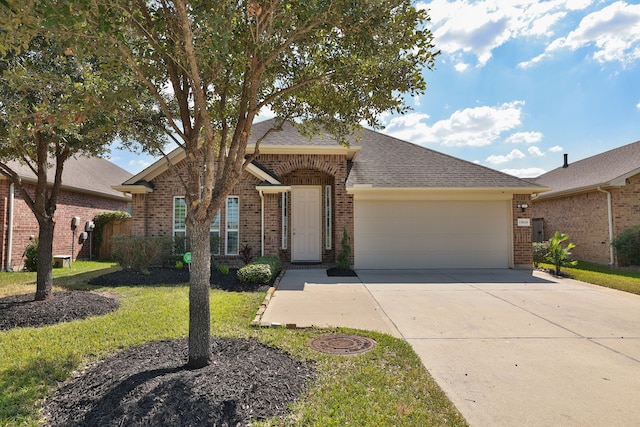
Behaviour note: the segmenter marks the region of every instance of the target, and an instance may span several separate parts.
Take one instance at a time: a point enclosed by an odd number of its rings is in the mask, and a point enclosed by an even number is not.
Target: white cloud
[[[534,156],[540,157],[544,156],[544,152],[541,151],[539,147],[535,146],[532,146],[527,149],[528,153]]]
[[[519,132],[511,135],[506,139],[506,143],[514,143],[519,144],[521,143],[526,144],[539,143],[543,138],[543,134],[540,132]]]
[[[489,163],[494,164],[500,164],[508,162],[515,159],[520,159],[526,156],[520,151],[514,148],[507,156],[501,155],[492,155],[485,160]]]
[[[613,62],[619,62],[626,65],[640,57],[640,5],[627,4],[623,1],[617,1],[599,10],[586,15],[574,30],[564,37],[560,37],[552,41],[542,54],[530,60],[519,64],[520,68],[528,68],[559,51],[563,49],[568,49],[573,51],[590,46],[595,48],[592,58],[600,63]]]
[[[469,146],[478,147],[490,145],[499,138],[502,133],[507,132],[522,125],[522,109],[524,105],[524,101],[514,101],[495,107],[483,106],[454,111],[450,117],[439,121],[430,126],[425,122],[430,116],[419,113],[412,113],[392,118],[387,124],[384,133],[422,145],[433,144],[440,144],[446,146]]]
[[[509,2],[498,0],[482,0],[472,2],[468,0],[434,0],[429,3],[419,3],[416,7],[428,9],[431,20],[431,30],[434,36],[436,45],[445,55],[472,54],[477,58],[477,66],[483,66],[491,59],[493,50],[513,39],[528,37],[552,37],[554,26],[567,15],[568,11],[586,8],[592,2],[588,0],[552,0],[543,2],[538,0],[524,0]]]
[[[564,150],[563,147],[559,146],[556,145],[548,149],[548,152],[562,152]]]
[[[460,72],[464,72],[469,66],[469,64],[460,62],[461,63],[457,63],[454,67],[456,71]]]
[[[534,178],[539,176],[548,171],[540,168],[525,168],[523,169],[501,169],[500,171],[517,177],[524,178]]]

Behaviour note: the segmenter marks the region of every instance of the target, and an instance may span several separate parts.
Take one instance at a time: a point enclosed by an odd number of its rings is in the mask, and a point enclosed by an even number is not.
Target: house
[[[71,157],[65,162],[62,179],[62,188],[57,200],[57,208],[55,214],[56,222],[53,251],[54,255],[66,255],[76,258],[90,258],[88,239],[82,239],[81,234],[84,230],[86,222],[92,221],[97,213],[108,211],[127,211],[131,197],[115,190],[111,186],[129,178],[132,174],[104,159],[93,157]],[[38,237],[38,222],[22,196],[9,179],[0,175],[0,214],[3,218],[0,222],[0,250],[3,271],[21,270],[23,262],[22,255],[33,237]],[[35,175],[28,167],[17,162],[9,162],[10,166],[20,175],[28,191],[32,191],[37,180]],[[74,230],[70,227],[74,217],[78,217],[79,226]]]
[[[640,225],[640,141],[638,141],[576,162],[570,163],[566,153],[563,165],[534,179],[537,184],[553,188],[548,192],[533,196],[532,209],[535,225],[534,240],[540,241],[549,239],[555,231],[565,232],[576,246],[572,251],[572,258],[593,262],[614,265],[615,255],[611,242],[619,233],[631,227]]]
[[[249,244],[255,254],[277,254],[284,262],[313,263],[335,263],[345,228],[350,239],[354,268],[495,268],[532,267],[532,256],[530,211],[521,207],[530,203],[530,194],[542,192],[544,188],[518,178],[366,129],[345,148],[329,136],[302,137],[291,124],[285,124],[280,131],[271,133],[261,142],[259,155],[247,168],[211,225],[211,234],[219,237],[220,245],[213,250],[228,263],[238,258],[239,248]],[[170,235],[181,237],[186,234],[184,195],[177,178],[163,159],[115,188],[132,194],[132,235]],[[274,125],[273,119],[254,124],[248,151],[253,150],[253,142]],[[180,171],[185,152],[177,149],[168,156]]]

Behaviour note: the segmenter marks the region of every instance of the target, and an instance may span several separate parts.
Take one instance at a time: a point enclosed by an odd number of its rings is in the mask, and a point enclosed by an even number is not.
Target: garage
[[[360,200],[356,199],[354,205],[354,262],[357,269],[473,268],[508,268],[511,262],[510,200],[466,200],[462,201],[420,200]]]

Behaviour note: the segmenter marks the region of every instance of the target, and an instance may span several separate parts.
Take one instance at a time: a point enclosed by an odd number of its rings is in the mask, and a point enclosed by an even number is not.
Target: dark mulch
[[[214,338],[212,349],[214,363],[197,370],[186,370],[183,365],[187,357],[187,339],[149,343],[126,350],[95,364],[67,382],[44,405],[43,410],[48,426],[246,426],[253,420],[262,420],[285,414],[288,405],[300,396],[314,375],[311,367],[276,349],[265,346],[253,340]]]
[[[180,269],[164,267],[166,268],[150,268],[147,274],[140,273],[130,270],[122,270],[106,274],[91,280],[88,284],[97,286],[108,287],[143,285],[166,285],[185,284],[189,282],[189,270],[186,268]],[[212,269],[210,282],[213,288],[237,292],[266,291],[271,284],[263,284],[243,283],[238,280],[237,275],[237,269],[231,268],[226,276],[216,269]]]
[[[342,269],[335,267],[327,269],[327,275],[330,277],[357,277],[357,273],[353,270],[349,269]]]
[[[117,300],[91,292],[82,291],[53,292],[53,298],[42,301],[35,301],[35,293],[11,296],[0,298],[0,331],[18,327],[35,327],[55,324],[97,315],[104,315],[117,309],[120,305]]]

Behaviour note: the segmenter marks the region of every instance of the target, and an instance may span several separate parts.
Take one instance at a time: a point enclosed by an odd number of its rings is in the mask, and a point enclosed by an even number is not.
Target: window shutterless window
[[[239,197],[235,196],[231,196],[227,198],[226,207],[226,226],[225,253],[228,255],[239,255]]]
[[[282,249],[287,249],[288,245],[288,193],[283,191],[281,200],[282,220]]]
[[[184,197],[174,197],[173,208],[173,229],[174,253],[183,253],[190,250],[187,238],[186,227],[186,203]],[[220,212],[217,211],[210,225],[210,249],[213,254],[218,255],[220,251]]]
[[[326,184],[325,189],[325,249],[332,249],[332,199],[331,186]]]

